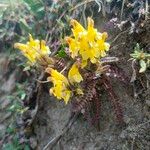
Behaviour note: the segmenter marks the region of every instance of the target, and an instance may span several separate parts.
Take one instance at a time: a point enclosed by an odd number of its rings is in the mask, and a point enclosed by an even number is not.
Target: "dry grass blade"
[[[125,1],[126,0],[122,0],[122,5],[121,9],[120,20],[122,20],[123,13]]]

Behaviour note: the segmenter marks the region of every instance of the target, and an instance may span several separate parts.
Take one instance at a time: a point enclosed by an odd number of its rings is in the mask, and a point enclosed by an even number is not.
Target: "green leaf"
[[[26,66],[23,70],[23,71],[27,71],[31,70],[31,67],[30,66]]]
[[[138,56],[136,53],[132,53],[131,55],[130,53],[130,56],[136,59]]]
[[[8,108],[7,110],[11,112],[15,112],[20,109],[22,109],[21,104],[20,103],[15,101],[13,105]]]
[[[15,105],[12,105],[11,108],[10,106],[8,110],[10,111],[14,111],[15,109]]]
[[[37,11],[37,12],[41,12],[45,11],[45,10],[44,6],[42,6],[38,8]]]
[[[136,51],[140,51],[140,48],[139,43],[137,43],[134,49]]]
[[[64,58],[67,56],[66,52],[64,50],[60,50],[58,53],[58,56]]]
[[[146,62],[144,60],[140,60],[140,67],[141,67],[139,71],[139,73],[145,72],[147,67]]]
[[[24,100],[26,96],[26,93],[22,93],[21,98],[21,100]]]

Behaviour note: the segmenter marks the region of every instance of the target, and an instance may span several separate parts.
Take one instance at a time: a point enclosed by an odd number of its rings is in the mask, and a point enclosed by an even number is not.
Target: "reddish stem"
[[[104,88],[108,93],[110,95],[110,99],[115,111],[116,117],[119,123],[123,123],[124,122],[123,117],[123,111],[120,103],[119,100],[118,96],[116,95],[111,84],[109,80],[106,76],[103,76],[102,81],[103,79],[103,84]]]

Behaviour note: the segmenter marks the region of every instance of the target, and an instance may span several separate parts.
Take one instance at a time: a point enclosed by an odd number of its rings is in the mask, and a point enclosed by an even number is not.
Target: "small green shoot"
[[[139,73],[142,73],[146,71],[148,67],[149,69],[150,65],[150,53],[145,53],[143,49],[141,49],[138,43],[137,43],[134,49],[134,53],[132,53],[130,54],[131,58],[130,60],[135,60],[139,63],[140,67]]]
[[[67,55],[65,51],[66,50],[61,49],[63,50],[58,51],[58,56],[62,58],[65,58]]]

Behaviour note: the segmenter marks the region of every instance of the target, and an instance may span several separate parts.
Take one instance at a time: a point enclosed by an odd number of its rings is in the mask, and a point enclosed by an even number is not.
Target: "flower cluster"
[[[75,20],[71,20],[71,25],[73,26],[72,30],[73,34],[73,37],[66,37],[66,40],[69,46],[70,54],[71,52],[71,56],[74,60],[77,57],[81,57],[82,61],[82,68],[83,68],[88,65],[87,64],[88,60],[90,60],[90,62],[94,64],[98,62],[100,58],[105,56],[106,55],[106,51],[108,51],[110,46],[109,45],[106,41],[105,43],[106,37],[107,39],[107,34],[106,32],[102,33],[98,32],[97,29],[94,28],[94,21],[90,18],[88,18],[88,25],[87,30]]]
[[[49,62],[48,55],[51,53],[49,47],[47,46],[46,45],[44,40],[39,41],[38,39],[34,40],[31,34],[29,34],[29,41],[25,44],[20,43],[16,43],[15,42],[14,47],[21,50],[24,56],[28,59],[31,64],[35,64],[37,62],[41,64],[41,65],[45,64],[45,61]]]
[[[47,78],[47,80],[53,83],[53,87],[50,89],[50,93],[57,97],[57,99],[64,99],[65,103],[67,104],[69,99],[70,99],[71,94],[71,90],[68,89],[69,85],[68,79],[63,75],[56,70],[55,70],[51,68],[47,68],[46,71],[46,72],[50,74],[50,77]]]
[[[53,83],[53,87],[50,90],[50,94],[52,94],[58,99],[63,99],[67,105],[70,98],[73,94],[82,95],[84,94],[80,84],[81,80],[83,82],[84,80],[81,74],[82,70],[90,63],[94,64],[99,63],[100,58],[105,56],[107,51],[109,50],[109,44],[105,42],[105,41],[107,37],[107,33],[101,33],[97,31],[98,30],[94,28],[94,21],[90,18],[88,18],[88,25],[87,30],[79,23],[76,20],[72,19],[71,21],[73,36],[67,37],[65,39],[69,46],[70,57],[69,64],[73,64],[71,65],[67,65],[70,67],[66,69],[65,73],[66,77],[62,74],[63,70],[61,73],[57,71],[55,67],[54,66],[56,65],[51,65],[52,61],[52,60],[56,59],[57,56],[49,56],[50,52],[50,50],[48,46],[46,46],[45,41],[34,40],[30,34],[29,36],[29,40],[30,41],[25,44],[20,43],[16,43],[14,46],[22,51],[23,55],[33,64],[37,63],[45,67],[46,71],[46,72],[51,76],[47,78],[48,81]]]

